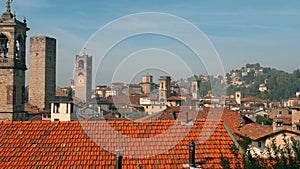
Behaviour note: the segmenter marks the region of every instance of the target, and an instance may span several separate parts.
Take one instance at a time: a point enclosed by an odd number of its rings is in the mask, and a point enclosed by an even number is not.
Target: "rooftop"
[[[211,122],[207,123],[202,119],[196,119],[194,126],[182,126],[175,121],[171,120],[144,121],[143,123],[136,123],[133,121],[120,121],[64,122],[0,122],[0,166],[5,167],[28,167],[32,166],[41,167],[84,167],[88,167],[115,168],[116,160],[115,150],[123,150],[123,168],[136,168],[140,164],[141,168],[182,168],[182,165],[188,163],[188,155],[189,151],[188,144],[191,140],[196,142],[196,162],[201,163],[201,168],[222,168],[220,164],[222,156],[229,159],[231,164],[241,164],[237,161],[242,159],[240,153],[237,159],[232,152],[232,146],[234,143],[221,122]],[[200,136],[203,138],[207,137],[207,140],[199,141]],[[183,132],[185,133],[183,138],[179,139]],[[214,125],[216,125],[216,130],[211,130]],[[129,142],[128,140],[139,140]],[[204,128],[204,123],[208,126]],[[147,156],[150,154],[155,154],[152,156]]]

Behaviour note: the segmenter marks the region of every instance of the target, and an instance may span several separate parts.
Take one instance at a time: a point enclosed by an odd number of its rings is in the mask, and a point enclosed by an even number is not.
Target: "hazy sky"
[[[61,86],[65,86],[69,85],[69,80],[73,78],[74,56],[80,52],[84,45],[95,32],[108,23],[121,17],[132,14],[146,12],[154,12],[167,13],[178,16],[185,19],[193,24],[203,32],[210,40],[218,52],[225,71],[227,72],[232,69],[237,69],[248,63],[254,63],[258,62],[265,66],[275,67],[289,72],[300,67],[300,1],[296,0],[263,0],[240,1],[226,0],[228,1],[204,0],[185,1],[179,0],[153,0],[149,1],[131,0],[88,1],[70,0],[13,0],[12,10],[16,11],[17,18],[21,20],[26,16],[30,30],[27,36],[46,35],[56,38],[58,47],[57,60],[57,85]],[[164,46],[163,49],[170,51],[174,50],[176,54],[187,58],[191,55],[187,49],[180,49],[179,45],[173,40],[152,36],[136,37],[119,44],[119,49],[115,51],[115,55],[122,55],[124,53],[132,54],[133,50],[140,50],[144,48],[156,48]],[[178,74],[178,76],[185,76],[181,69],[174,69],[171,74]],[[102,78],[96,79],[96,83],[109,83],[110,79]],[[166,56],[166,58],[173,56],[164,50],[161,54]],[[193,73],[201,73],[205,74],[201,68],[195,69]],[[1,11],[4,11],[5,0],[1,0]],[[92,50],[87,46],[86,52],[95,55]],[[175,63],[169,66],[174,68],[178,67]],[[139,53],[144,56],[150,55],[144,52]],[[159,55],[158,50],[154,50],[155,55]],[[127,25],[126,29],[131,28],[132,25]],[[96,62],[100,61],[94,55]],[[94,63],[95,70],[98,63]],[[122,71],[121,76],[127,72]],[[128,46],[132,51],[127,51]],[[142,22],[137,19],[137,23]],[[100,44],[105,43],[105,39]],[[137,74],[144,71],[140,70]],[[129,67],[134,67],[134,64]]]

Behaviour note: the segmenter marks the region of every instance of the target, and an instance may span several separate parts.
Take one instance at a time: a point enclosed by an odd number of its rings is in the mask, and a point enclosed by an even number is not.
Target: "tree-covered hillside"
[[[253,96],[264,99],[275,100],[279,101],[285,99],[296,97],[295,93],[300,91],[300,69],[296,70],[291,73],[286,72],[272,68],[265,68],[260,66],[260,64],[247,64],[246,67],[243,67],[239,70],[233,70],[226,75],[227,81],[229,85],[227,91],[228,95],[234,94],[236,90],[237,91],[242,91],[244,96],[244,97]],[[259,89],[260,85],[264,86],[268,89],[265,91],[260,91]]]

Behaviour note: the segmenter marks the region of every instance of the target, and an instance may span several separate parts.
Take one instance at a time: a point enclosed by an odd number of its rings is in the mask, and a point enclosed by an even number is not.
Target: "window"
[[[8,52],[9,48],[8,50],[9,43],[8,39],[5,35],[1,33],[0,36],[0,57],[4,58],[8,58]]]
[[[258,147],[261,147],[262,146],[260,141],[259,143],[258,141]]]
[[[81,59],[78,63],[78,68],[79,70],[84,69],[84,61],[82,60]]]
[[[55,103],[54,106],[54,110],[55,108],[54,113],[59,113],[59,109],[60,105],[59,103]]]
[[[55,118],[54,121],[61,121],[59,119]]]
[[[74,109],[74,104],[72,102],[71,105],[70,113],[73,113]]]

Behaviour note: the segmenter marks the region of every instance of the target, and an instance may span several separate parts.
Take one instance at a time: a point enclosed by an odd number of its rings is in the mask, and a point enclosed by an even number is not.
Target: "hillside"
[[[264,99],[275,100],[279,101],[285,99],[292,98],[296,97],[296,92],[300,91],[300,70],[298,69],[290,73],[272,68],[261,67],[259,63],[254,64],[248,64],[244,67],[238,70],[233,70],[226,75],[227,82],[229,86],[227,90],[228,95],[234,94],[236,90],[237,91],[242,91],[244,96],[244,97],[253,96]]]

